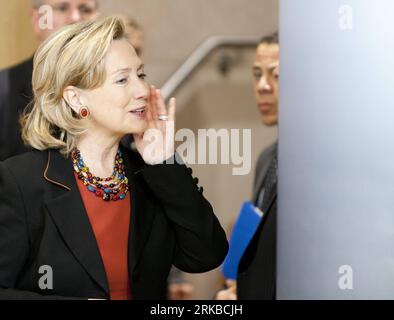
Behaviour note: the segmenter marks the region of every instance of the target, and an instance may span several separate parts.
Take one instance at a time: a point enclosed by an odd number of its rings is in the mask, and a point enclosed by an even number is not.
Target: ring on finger
[[[159,115],[158,118],[160,121],[168,121],[169,119],[170,118],[166,115]]]

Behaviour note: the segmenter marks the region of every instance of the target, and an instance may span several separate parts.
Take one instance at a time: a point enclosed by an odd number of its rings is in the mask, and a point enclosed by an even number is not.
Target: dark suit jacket
[[[33,58],[31,58],[13,67],[0,71],[0,77],[2,80],[0,86],[0,160],[6,159],[9,157],[26,152],[29,149],[23,144],[19,122],[20,116],[33,97],[31,80],[32,82]]]
[[[267,202],[259,206],[265,214],[254,236],[248,246],[239,264],[237,284],[237,291],[238,299],[242,300],[246,299],[251,300],[257,299],[266,300],[270,300],[275,299],[276,279],[276,251],[277,203],[276,199],[277,193],[276,185],[271,191]],[[262,191],[265,187],[264,180],[272,160],[277,152],[277,143],[264,150],[257,163],[253,202],[257,204]]]
[[[0,298],[19,299],[109,298],[108,282],[96,241],[76,183],[71,161],[63,158],[57,150],[34,151],[0,162]],[[125,153],[126,172],[129,179],[131,196],[131,215],[128,254],[128,265],[133,299],[164,299],[166,294],[166,280],[172,263],[182,271],[193,273],[206,272],[219,266],[227,253],[228,243],[224,232],[213,212],[210,204],[203,196],[186,165],[175,164],[146,165],[138,154],[129,150]],[[52,266],[53,274],[53,290],[40,290],[39,285],[39,268],[44,265]]]

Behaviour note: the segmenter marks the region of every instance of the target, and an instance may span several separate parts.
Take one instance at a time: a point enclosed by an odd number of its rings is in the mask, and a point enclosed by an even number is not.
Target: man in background
[[[227,281],[227,289],[221,291],[217,294],[216,299],[223,300],[253,300],[257,299],[272,300],[276,298],[276,257],[277,187],[277,141],[261,153],[257,163],[255,176],[253,202],[264,214],[257,229],[245,251],[239,263],[237,281]],[[279,48],[278,33],[262,38],[257,48],[253,70],[255,82],[255,95],[262,123],[268,126],[275,126],[278,122],[278,103],[279,55]]]
[[[19,118],[21,114],[32,99],[32,88],[31,83],[33,64],[33,56],[27,60],[13,67],[0,71],[0,161],[10,157],[28,151],[22,142],[19,123]],[[82,21],[95,19],[98,15],[98,4],[97,0],[32,0],[31,17],[32,27],[40,44],[50,36],[64,26]],[[48,13],[48,8],[53,19],[45,19],[44,15]],[[53,22],[51,26],[47,24],[51,20]]]

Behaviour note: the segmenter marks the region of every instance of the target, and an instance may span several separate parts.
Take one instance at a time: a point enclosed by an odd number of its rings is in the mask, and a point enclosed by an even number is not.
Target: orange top
[[[128,242],[130,215],[130,191],[124,200],[112,201],[105,201],[88,190],[87,188],[75,173],[78,187],[95,236],[104,265],[108,281],[111,300],[131,300],[130,286],[128,274]]]

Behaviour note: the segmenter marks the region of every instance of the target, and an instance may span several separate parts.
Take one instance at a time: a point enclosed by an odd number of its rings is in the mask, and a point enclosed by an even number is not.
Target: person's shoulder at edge
[[[275,152],[277,152],[277,150],[278,142],[276,141],[270,145],[266,148],[262,150],[258,158],[258,165],[262,162],[263,162],[268,158],[272,157]]]
[[[7,70],[11,73],[15,72],[16,73],[27,72],[31,73],[33,68],[33,56],[31,56],[26,59],[16,64],[2,70]]]
[[[42,151],[34,149],[32,149],[28,151],[21,154],[10,157],[1,161],[0,162],[4,164],[8,167],[13,167],[23,165],[29,166],[30,161],[37,159],[47,159],[48,150],[44,150]],[[57,150],[53,149],[53,151],[57,152]]]
[[[6,159],[0,162],[0,166],[6,168],[13,173],[14,176],[23,179],[29,178],[37,174],[42,175],[48,160],[48,151],[31,150],[26,152]]]
[[[266,164],[271,160],[274,155],[275,152],[277,152],[277,148],[278,144],[276,140],[275,142],[268,146],[267,148],[263,149],[258,158],[256,166],[256,174],[260,173],[259,172],[264,166]]]

